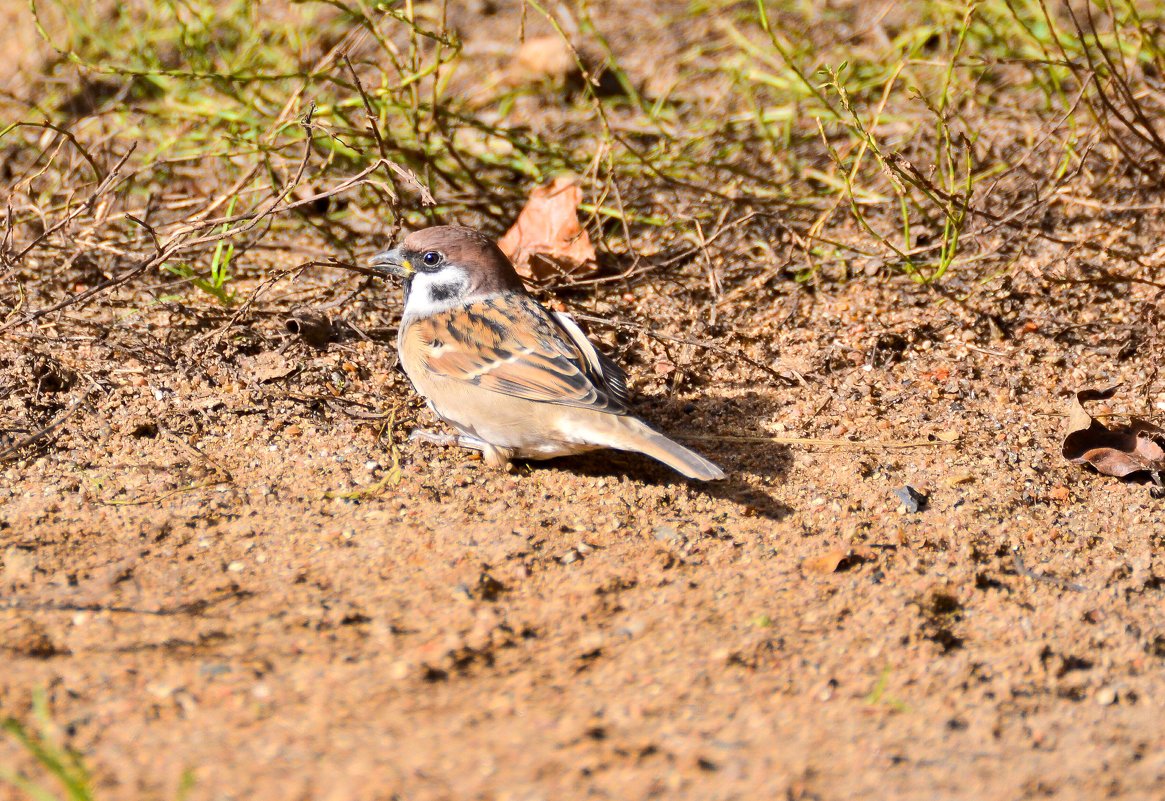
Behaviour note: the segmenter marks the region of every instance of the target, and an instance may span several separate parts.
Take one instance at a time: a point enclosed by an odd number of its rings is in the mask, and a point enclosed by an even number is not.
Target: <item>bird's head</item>
[[[397,246],[376,255],[369,261],[372,267],[403,279],[406,293],[406,314],[427,314],[509,291],[525,291],[524,286],[510,261],[490,238],[472,229],[458,226],[435,226],[411,233]]]

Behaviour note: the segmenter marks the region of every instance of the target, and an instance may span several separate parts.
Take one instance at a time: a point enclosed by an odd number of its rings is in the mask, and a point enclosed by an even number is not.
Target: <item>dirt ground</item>
[[[721,484],[691,484],[644,457],[608,452],[493,472],[469,454],[406,441],[413,425],[435,426],[398,368],[393,343],[400,306],[397,287],[377,282],[357,299],[325,309],[336,325],[331,341],[314,345],[288,333],[280,312],[360,280],[328,269],[272,289],[264,314],[230,331],[172,303],[141,304],[141,288],[118,289],[97,304],[0,334],[0,383],[14,442],[33,420],[64,419],[54,434],[0,469],[0,712],[27,721],[35,691],[45,691],[60,738],[83,755],[102,799],[192,799],[557,800],[561,799],[1156,798],[1165,788],[1165,512],[1144,481],[1118,481],[1064,462],[1059,450],[1068,398],[1078,388],[1123,384],[1109,410],[1160,415],[1165,408],[1159,286],[1134,282],[1115,289],[1051,280],[1059,250],[1028,250],[1007,276],[924,288],[901,276],[814,285],[727,271],[723,294],[713,297],[699,259],[661,276],[561,293],[569,309],[649,326],[684,343],[625,327],[586,326],[629,371],[637,414],[720,463],[731,476]],[[29,753],[2,739],[0,764],[37,775]],[[1118,212],[1105,220],[1154,239],[1145,215]],[[1088,214],[1058,229],[1089,237],[1102,221]],[[897,492],[909,485],[930,499],[912,512]],[[27,797],[0,784],[0,799]],[[240,277],[243,296],[259,282]]]

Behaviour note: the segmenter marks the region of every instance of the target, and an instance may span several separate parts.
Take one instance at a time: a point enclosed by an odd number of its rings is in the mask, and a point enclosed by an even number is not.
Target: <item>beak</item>
[[[408,259],[404,257],[400,247],[387,250],[377,254],[369,261],[369,266],[374,268],[405,279],[411,278],[416,271]]]

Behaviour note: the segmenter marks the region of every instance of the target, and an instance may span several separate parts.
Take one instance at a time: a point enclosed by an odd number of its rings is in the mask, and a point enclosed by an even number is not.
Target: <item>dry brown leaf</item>
[[[1070,404],[1068,430],[1062,445],[1062,457],[1075,464],[1091,464],[1099,473],[1120,478],[1142,471],[1156,472],[1165,470],[1165,450],[1160,443],[1165,442],[1165,431],[1147,422],[1135,420],[1128,426],[1117,429],[1110,429],[1087,413],[1083,404],[1094,401],[1110,399],[1119,387],[1114,386],[1103,390],[1084,390],[1077,393]]]
[[[546,36],[532,37],[523,42],[514,56],[511,66],[512,79],[517,82],[526,82],[544,79],[563,81],[578,69],[574,56],[569,46],[559,35],[547,35]]]
[[[587,233],[578,222],[577,208],[582,199],[582,193],[575,178],[561,175],[548,185],[534,189],[515,223],[497,243],[523,277],[541,280],[557,276],[576,276],[592,272],[597,268],[596,253]]]
[[[615,72],[601,54],[588,47],[575,48],[560,36],[554,34],[526,39],[519,47],[503,71],[502,80],[508,86],[553,85],[563,89],[568,97],[578,94],[589,84],[589,90],[600,97],[623,95],[626,91]]]
[[[817,555],[806,558],[802,563],[802,567],[806,572],[820,574],[830,574],[836,572],[847,555],[847,550],[839,548],[834,548]]]

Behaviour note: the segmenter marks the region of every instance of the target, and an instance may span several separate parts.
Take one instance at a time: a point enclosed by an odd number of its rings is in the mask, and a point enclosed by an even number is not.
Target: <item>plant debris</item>
[[[1083,404],[1112,398],[1119,386],[1104,389],[1079,391],[1075,394],[1069,408],[1068,431],[1062,443],[1062,456],[1073,464],[1090,464],[1101,474],[1121,478],[1148,471],[1159,481],[1159,473],[1165,469],[1165,431],[1151,423],[1133,418],[1129,425],[1111,429],[1090,415],[1084,408]]]
[[[576,277],[597,270],[596,253],[588,235],[578,221],[577,210],[582,198],[582,191],[575,177],[563,175],[556,178],[549,184],[534,189],[515,223],[499,241],[498,245],[513,262],[520,275],[538,280],[544,280],[563,276]]]

